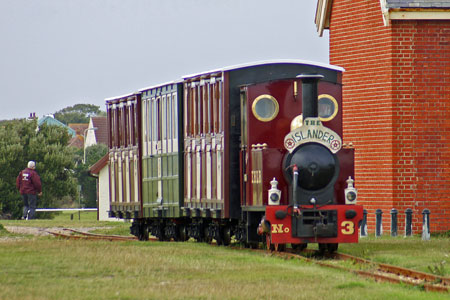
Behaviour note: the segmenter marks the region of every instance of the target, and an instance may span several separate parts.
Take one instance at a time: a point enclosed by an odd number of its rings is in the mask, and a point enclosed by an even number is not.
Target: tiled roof
[[[92,117],[91,120],[92,118],[93,127],[97,127],[98,129],[94,131],[97,143],[108,145],[108,134],[107,121],[107,117]]]
[[[69,123],[68,126],[73,129],[74,129],[77,135],[82,135],[84,134],[84,130],[88,128],[89,124],[87,123]]]
[[[450,0],[396,0],[387,0],[387,7],[390,8],[450,8]]]
[[[84,136],[78,135],[77,136],[72,138],[69,142],[68,146],[75,147],[81,149],[83,149],[84,144],[83,137]]]
[[[104,156],[98,161],[93,165],[90,168],[90,173],[93,174],[99,174],[102,168],[103,169],[108,164],[109,160],[109,153],[108,153]]]

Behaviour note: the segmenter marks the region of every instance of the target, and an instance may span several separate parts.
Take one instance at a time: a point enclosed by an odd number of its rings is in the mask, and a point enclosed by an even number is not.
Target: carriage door
[[[246,197],[247,193],[247,169],[248,155],[247,150],[248,152],[247,125],[247,87],[242,87],[240,92],[241,112],[240,111],[241,119],[241,133],[240,156],[240,169],[241,201],[241,205],[245,206],[247,205],[247,201]]]

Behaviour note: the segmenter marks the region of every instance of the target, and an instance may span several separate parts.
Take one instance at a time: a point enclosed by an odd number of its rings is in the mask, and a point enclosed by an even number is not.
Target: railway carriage
[[[141,239],[147,239],[150,233],[162,240],[174,239],[181,241],[190,238],[208,242],[214,239],[220,244],[230,244],[232,236],[249,246],[264,242],[275,248],[289,244],[301,248],[310,243],[319,243],[323,249],[334,251],[338,243],[358,241],[358,224],[362,218],[362,207],[356,204],[357,191],[354,187],[354,148],[342,144],[342,91],[341,78],[343,69],[333,66],[301,61],[273,61],[231,67],[185,76],[179,81],[144,89],[126,96],[107,99],[108,118],[110,126],[110,167],[111,215],[133,220],[132,232]]]

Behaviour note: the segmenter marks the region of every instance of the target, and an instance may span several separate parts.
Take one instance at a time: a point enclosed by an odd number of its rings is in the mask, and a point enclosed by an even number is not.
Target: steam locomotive
[[[342,144],[342,68],[313,62],[280,60],[246,64],[185,76],[177,81],[149,87],[127,95],[106,99],[109,130],[109,152],[110,216],[132,220],[131,232],[141,240],[147,240],[151,234],[161,240],[185,241],[191,238],[204,242],[216,241],[218,245],[229,245],[233,238],[247,246],[255,247],[262,243],[273,249],[280,249],[289,244],[294,248],[305,248],[308,243],[318,243],[321,251],[335,252],[339,243],[354,243],[358,241],[358,227],[363,215],[363,208],[357,203],[357,191],[354,185],[354,150],[351,144]]]

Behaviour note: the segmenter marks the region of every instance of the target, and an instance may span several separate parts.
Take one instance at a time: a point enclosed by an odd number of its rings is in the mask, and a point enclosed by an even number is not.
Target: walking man
[[[41,181],[39,176],[35,169],[36,164],[33,160],[28,162],[28,167],[20,172],[16,180],[16,186],[22,196],[23,201],[24,205],[23,212],[23,219],[34,219],[36,206],[37,202],[37,195],[40,196],[42,195]]]

